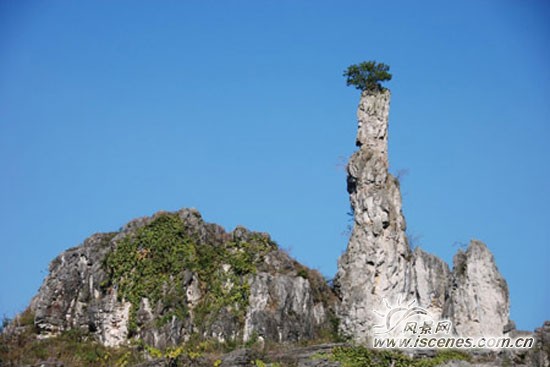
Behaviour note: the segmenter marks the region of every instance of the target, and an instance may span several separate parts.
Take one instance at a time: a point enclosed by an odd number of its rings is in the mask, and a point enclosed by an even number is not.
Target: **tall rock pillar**
[[[406,225],[401,208],[401,198],[398,181],[388,171],[388,122],[390,99],[390,92],[387,90],[378,92],[363,92],[358,109],[358,130],[356,143],[359,148],[352,156],[347,167],[348,173],[347,184],[354,215],[354,224],[347,250],[339,260],[335,284],[341,298],[340,317],[340,331],[358,341],[365,341],[377,319],[373,311],[378,310],[384,306],[384,299],[391,303],[408,298],[410,287],[410,262],[413,255],[407,243],[405,233]]]

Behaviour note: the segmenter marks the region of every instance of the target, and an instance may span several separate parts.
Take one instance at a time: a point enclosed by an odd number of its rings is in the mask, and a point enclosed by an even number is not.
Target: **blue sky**
[[[207,221],[219,223],[229,230],[238,224],[267,233],[302,262],[332,278],[339,255],[345,250],[348,203],[344,166],[354,148],[358,91],[347,87],[341,73],[350,64],[372,59],[391,65],[390,161],[392,171],[408,170],[401,183],[408,228],[422,247],[451,263],[454,252],[473,237],[488,243],[511,290],[512,317],[522,329],[533,329],[550,317],[549,262],[550,232],[550,146],[550,5],[544,1],[280,1],[89,1],[0,1],[0,233],[0,314],[11,316],[26,306],[46,275],[48,263],[63,250],[78,244],[94,232],[115,230],[133,218],[185,207],[197,207]]]

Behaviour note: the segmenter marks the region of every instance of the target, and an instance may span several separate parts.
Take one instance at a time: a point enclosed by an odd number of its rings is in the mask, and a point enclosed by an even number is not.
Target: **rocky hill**
[[[228,234],[218,225],[205,223],[197,210],[184,209],[174,213],[164,212],[130,222],[119,232],[92,235],[80,246],[67,250],[52,261],[47,277],[30,307],[38,333],[45,337],[75,328],[92,333],[105,346],[117,346],[136,338],[156,348],[162,349],[194,339],[233,343],[246,342],[260,336],[270,342],[297,342],[304,339],[314,339],[330,328],[336,299],[320,274],[301,265],[292,259],[273,242],[267,234],[252,232],[240,227]]]

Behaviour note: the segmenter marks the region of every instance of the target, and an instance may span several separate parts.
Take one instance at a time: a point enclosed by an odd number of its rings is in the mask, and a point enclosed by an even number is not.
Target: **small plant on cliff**
[[[389,66],[383,63],[378,63],[375,61],[367,61],[359,64],[349,66],[343,75],[347,78],[346,81],[347,86],[353,85],[354,86],[362,91],[369,91],[373,92],[386,90],[380,83],[391,80],[392,76],[389,72]]]

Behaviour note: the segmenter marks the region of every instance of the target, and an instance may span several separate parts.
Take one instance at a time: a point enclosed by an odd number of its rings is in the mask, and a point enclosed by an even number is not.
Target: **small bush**
[[[391,80],[392,76],[389,72],[389,66],[383,63],[378,63],[375,61],[368,61],[358,64],[349,66],[344,73],[346,80],[347,86],[353,85],[354,86],[362,91],[378,92],[386,89],[380,83]]]

